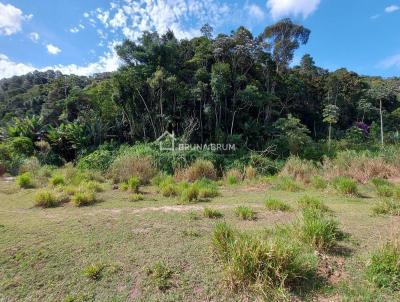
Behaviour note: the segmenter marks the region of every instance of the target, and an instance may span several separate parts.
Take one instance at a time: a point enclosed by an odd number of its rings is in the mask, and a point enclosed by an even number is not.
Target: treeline
[[[293,154],[316,159],[336,148],[368,148],[382,144],[392,144],[399,141],[400,119],[400,78],[385,79],[378,77],[364,77],[343,68],[332,72],[316,66],[311,55],[305,55],[298,66],[290,67],[295,50],[308,41],[311,31],[286,19],[267,27],[258,37],[242,26],[228,34],[213,35],[213,30],[208,24],[202,27],[201,36],[188,40],[178,40],[171,31],[163,34],[144,32],[139,42],[126,41],[116,49],[124,64],[117,72],[89,77],[63,75],[57,71],[35,72],[22,76],[0,80],[0,124],[2,128],[1,161],[10,160],[15,141],[30,153],[46,147],[54,161],[71,161],[94,150],[103,144],[119,144],[153,141],[166,131],[172,131],[184,141],[196,143],[233,143],[243,150],[269,150],[272,157],[283,157]]]

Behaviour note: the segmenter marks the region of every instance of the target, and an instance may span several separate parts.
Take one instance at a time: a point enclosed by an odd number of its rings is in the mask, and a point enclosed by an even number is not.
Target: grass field
[[[135,202],[129,201],[129,192],[113,190],[109,184],[105,191],[97,194],[101,201],[91,206],[77,208],[67,203],[60,207],[43,209],[34,207],[34,196],[36,189],[19,189],[13,181],[0,180],[0,301],[251,301],[263,299],[248,291],[232,291],[226,284],[223,268],[214,255],[211,239],[212,230],[217,222],[225,221],[237,229],[259,234],[268,233],[274,226],[293,222],[300,213],[296,201],[306,194],[318,197],[332,210],[346,236],[332,251],[319,257],[318,271],[323,281],[320,286],[310,286],[311,289],[292,294],[288,299],[294,301],[400,301],[400,293],[377,288],[366,281],[364,270],[371,252],[385,242],[398,236],[400,231],[400,216],[372,216],[372,208],[379,199],[370,185],[360,186],[361,197],[344,196],[330,190],[318,191],[310,189],[306,191],[290,192],[275,190],[264,184],[252,184],[221,187],[219,196],[208,201],[179,206],[177,198],[167,198],[157,194],[155,188],[147,186],[140,189],[145,199]],[[283,200],[290,205],[291,211],[280,211],[268,210],[264,203],[267,197]],[[243,220],[234,213],[237,206],[248,206],[256,212],[256,219]],[[203,216],[204,207],[220,211],[224,217],[211,219]]]

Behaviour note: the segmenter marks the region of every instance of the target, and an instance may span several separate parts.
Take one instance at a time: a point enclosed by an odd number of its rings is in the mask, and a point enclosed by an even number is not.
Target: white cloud
[[[273,19],[277,19],[288,16],[301,16],[305,19],[317,9],[320,3],[320,0],[267,0],[267,6]]]
[[[71,27],[69,31],[72,33],[78,33],[80,31],[79,27],[72,27],[72,29]]]
[[[31,14],[27,15],[23,15],[23,12],[18,8],[10,4],[4,4],[0,2],[0,35],[4,35],[6,36],[14,34],[22,30],[22,25],[23,21],[28,21],[32,19],[33,15]]]
[[[61,49],[56,46],[52,44],[47,44],[46,46],[48,53],[53,54],[51,55],[56,55],[61,52]]]
[[[385,69],[396,68],[400,68],[400,54],[395,54],[397,55],[394,55],[385,59],[378,64],[378,67]]]
[[[265,15],[263,10],[257,5],[256,4],[252,4],[250,5],[246,5],[245,8],[248,12],[250,16],[254,17],[260,20],[264,19]]]
[[[103,56],[99,57],[97,62],[91,63],[81,66],[75,64],[65,65],[60,65],[48,66],[40,68],[36,68],[31,64],[17,63],[11,60],[4,54],[0,54],[0,79],[10,77],[16,75],[22,75],[31,72],[35,70],[43,71],[50,70],[57,70],[65,74],[70,74],[83,75],[87,76],[95,73],[110,72],[115,71],[119,67],[121,63],[115,51],[113,50],[108,52]]]
[[[391,13],[396,11],[400,9],[400,7],[396,5],[391,5],[385,8],[385,10],[386,13]]]
[[[37,43],[39,41],[40,37],[40,35],[36,32],[31,32],[28,36],[30,40],[31,40],[35,43]]]

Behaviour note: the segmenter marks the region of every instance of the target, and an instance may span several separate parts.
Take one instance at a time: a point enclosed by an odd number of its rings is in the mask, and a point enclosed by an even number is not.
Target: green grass
[[[329,209],[318,197],[307,195],[303,195],[297,202],[298,204],[301,209],[314,209],[318,210],[322,212],[327,212],[330,210]]]
[[[310,179],[310,183],[313,188],[318,189],[322,189],[320,190],[326,189],[328,184],[327,181],[320,176],[312,176]]]
[[[268,210],[275,211],[290,211],[291,209],[290,205],[278,199],[273,198],[269,198],[265,201],[265,205]]]
[[[98,280],[101,278],[101,274],[103,270],[104,266],[102,264],[94,263],[96,264],[91,264],[88,266],[84,268],[83,273],[84,276],[92,280]]]
[[[32,173],[30,172],[26,172],[22,174],[18,176],[17,175],[16,181],[17,185],[21,188],[25,189],[34,188],[35,186],[34,177]]]
[[[292,192],[297,192],[302,190],[302,188],[293,178],[286,176],[279,176],[274,180],[274,184],[273,185],[274,189],[283,191]]]
[[[158,261],[146,269],[147,276],[148,276],[150,280],[159,290],[164,291],[170,288],[172,285],[171,279],[174,273],[174,271],[170,268],[164,262],[160,261]]]
[[[400,216],[400,201],[399,201],[392,199],[387,199],[389,198],[381,200],[380,201],[376,203],[372,209],[373,213],[379,215],[389,215]]]
[[[94,192],[90,191],[78,191],[71,197],[71,201],[74,205],[79,207],[82,206],[88,206],[94,204],[96,201],[97,203],[96,197]]]
[[[240,206],[236,208],[235,211],[236,216],[243,220],[255,220],[256,218],[256,214],[255,212],[252,208],[244,206]]]
[[[400,221],[383,215],[371,215],[373,207],[380,201],[369,185],[359,185],[360,193],[369,197],[355,200],[353,196],[334,194],[328,190],[322,191],[307,187],[305,192],[293,192],[273,190],[261,184],[219,187],[219,195],[203,203],[178,205],[181,196],[164,197],[156,186],[142,186],[140,190],[145,199],[129,203],[132,192],[112,190],[111,186],[103,183],[104,191],[95,193],[96,199],[101,200],[88,207],[77,207],[70,203],[64,203],[60,206],[46,209],[35,207],[35,194],[40,189],[20,190],[15,182],[0,181],[0,301],[234,301],[274,301],[273,298],[312,301],[317,299],[352,301],[400,301],[400,293],[371,285],[364,270],[370,254],[393,236],[393,230],[400,229]],[[328,259],[340,259],[344,262],[343,277],[339,277],[338,283],[319,283],[314,281],[313,268],[315,264],[314,245],[305,241],[292,229],[283,234],[275,230],[296,223],[302,211],[296,206],[298,200],[305,194],[325,203],[331,210],[343,231],[351,234],[350,240],[337,241],[339,251],[349,251],[339,255],[328,253]],[[255,244],[239,247],[231,256],[243,253],[251,258],[244,263],[235,258],[228,258],[229,265],[220,257],[214,242],[213,230],[223,221],[230,226],[236,240],[242,236],[251,238],[240,242]],[[241,273],[234,268],[252,268],[251,263],[260,263],[254,255],[256,245],[263,256],[265,251],[272,252],[267,265],[283,268],[277,273],[294,272],[300,277],[287,276],[281,288],[279,276],[264,274],[272,277],[273,283],[266,282],[267,278],[254,282],[240,276],[253,276],[258,275],[245,271]],[[153,274],[147,274],[147,270],[161,260],[173,274],[169,279],[170,287],[161,291]],[[288,212],[278,211],[266,211],[265,203],[266,190],[269,198],[285,201],[293,210]],[[257,212],[257,219],[251,222],[236,218],[235,209],[239,206],[249,207]],[[95,280],[85,275],[84,270],[91,264],[102,264],[101,277]],[[203,218],[204,207],[223,214],[223,219]],[[306,268],[305,272],[286,266],[296,258],[295,267]],[[49,190],[57,196],[66,186]],[[227,230],[220,235],[228,238],[231,231]],[[335,263],[328,262],[328,266],[335,270]],[[223,245],[230,240],[219,240]],[[80,191],[79,186],[73,186],[74,190]],[[337,253],[336,247],[328,252]],[[228,250],[222,246],[219,250]]]
[[[48,191],[50,190],[46,190],[42,189],[44,190],[40,190],[35,193],[35,206],[45,208],[55,207],[59,205],[59,200],[58,202],[57,197],[54,192]]]
[[[332,182],[333,187],[339,192],[343,194],[350,195],[357,195],[358,193],[358,189],[357,182],[351,178],[345,177],[340,176],[333,179]]]
[[[144,195],[139,193],[135,193],[131,195],[129,200],[133,202],[135,202],[140,201],[144,199]]]
[[[204,208],[203,212],[203,216],[207,218],[216,219],[214,218],[219,218],[223,217],[223,214],[217,210],[209,208]]]

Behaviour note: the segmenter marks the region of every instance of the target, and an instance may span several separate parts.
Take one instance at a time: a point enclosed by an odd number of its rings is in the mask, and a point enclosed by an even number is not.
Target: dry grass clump
[[[301,159],[296,156],[291,156],[286,162],[283,168],[280,173],[281,176],[288,176],[300,182],[306,183],[310,182],[312,176],[317,175],[318,171],[317,167],[314,162],[307,160]]]
[[[239,169],[233,168],[234,169],[230,169],[226,172],[224,177],[227,184],[232,185],[234,185],[240,183],[243,179],[243,174]]]
[[[206,160],[198,159],[188,167],[180,170],[176,171],[174,176],[177,181],[183,181],[194,182],[201,179],[205,178],[207,179],[216,180],[217,176],[217,172],[212,162]]]
[[[245,168],[244,175],[245,179],[249,180],[253,179],[257,177],[257,172],[256,168],[255,168],[252,166],[246,166]]]
[[[339,152],[335,159],[325,159],[323,165],[323,171],[327,178],[331,179],[340,176],[350,177],[362,183],[366,183],[369,180],[376,177],[385,178],[400,174],[400,167],[392,163],[386,161],[380,157],[373,157],[369,155],[352,151]]]
[[[115,183],[126,182],[133,176],[138,178],[142,184],[147,184],[155,176],[157,172],[153,158],[149,156],[141,156],[133,154],[125,154],[116,158],[109,168],[108,173],[109,177],[112,178]]]

